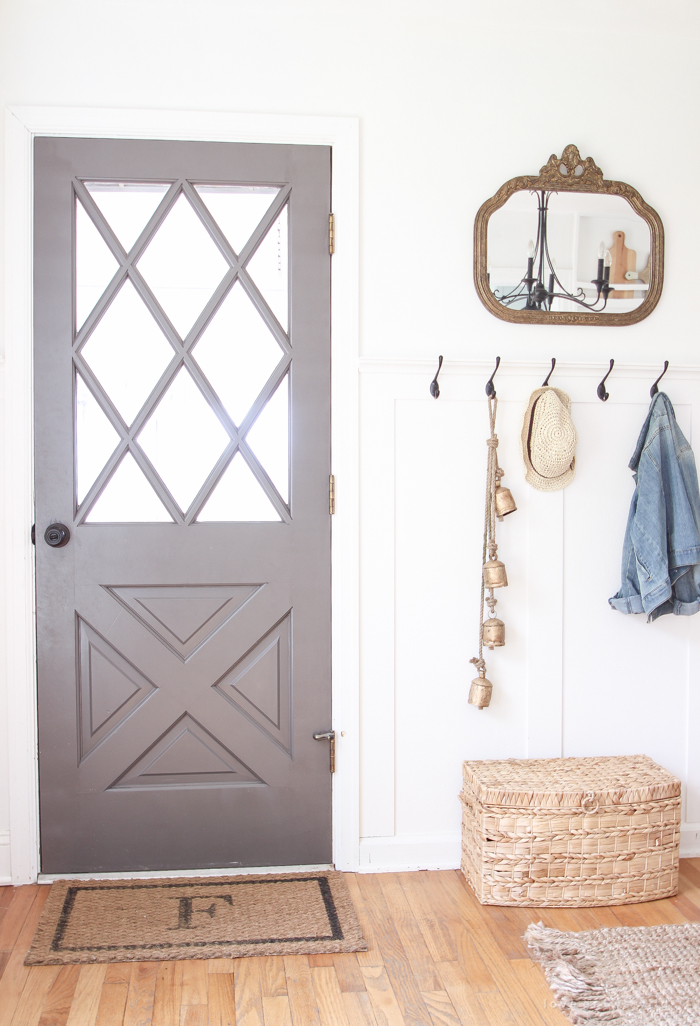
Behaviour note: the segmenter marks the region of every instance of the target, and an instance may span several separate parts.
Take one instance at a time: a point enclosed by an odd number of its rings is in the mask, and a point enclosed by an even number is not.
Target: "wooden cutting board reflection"
[[[625,275],[628,270],[636,270],[636,251],[629,249],[625,246],[625,233],[621,231],[614,231],[613,236],[613,244],[610,251],[612,259],[610,278],[610,284],[626,283]],[[634,291],[620,291],[616,288],[610,295],[609,299],[625,299],[634,297]]]

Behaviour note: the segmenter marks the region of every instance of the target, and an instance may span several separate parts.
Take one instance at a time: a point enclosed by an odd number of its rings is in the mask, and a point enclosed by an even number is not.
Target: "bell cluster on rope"
[[[502,521],[504,517],[517,509],[510,490],[500,485],[504,473],[498,465],[497,456],[498,439],[495,430],[497,399],[494,393],[488,400],[491,435],[487,441],[488,453],[482,563],[483,562],[479,618],[479,655],[469,661],[477,667],[478,675],[471,683],[469,702],[481,710],[490,704],[493,686],[486,676],[486,666],[483,656],[483,646],[492,650],[505,644],[505,624],[494,615],[497,601],[494,595],[494,589],[508,586],[505,564],[497,558],[498,548],[495,538],[496,520]],[[489,609],[489,618],[484,620],[484,605]]]

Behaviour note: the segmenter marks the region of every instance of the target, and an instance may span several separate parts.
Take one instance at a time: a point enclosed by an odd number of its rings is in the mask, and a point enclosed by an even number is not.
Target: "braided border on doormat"
[[[64,880],[53,883],[25,964],[30,965],[236,957],[275,954],[318,954],[367,950],[344,876],[341,872],[317,872],[195,878],[119,880]]]

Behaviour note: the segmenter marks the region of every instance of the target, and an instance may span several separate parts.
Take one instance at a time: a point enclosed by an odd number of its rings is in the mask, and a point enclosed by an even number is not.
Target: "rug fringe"
[[[547,928],[541,922],[529,925],[525,933],[525,940],[543,967],[547,981],[555,996],[560,1007],[576,1026],[593,1026],[597,1023],[622,1023],[623,1019],[611,1007],[608,995],[596,976],[594,963],[580,951],[575,934],[566,934],[556,930]]]

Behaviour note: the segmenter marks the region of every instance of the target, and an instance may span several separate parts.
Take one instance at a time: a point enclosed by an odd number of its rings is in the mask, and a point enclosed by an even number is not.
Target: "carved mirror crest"
[[[474,247],[475,286],[484,305],[498,318],[517,323],[603,324],[613,326],[633,324],[648,316],[659,302],[663,284],[664,231],[660,217],[631,185],[606,179],[591,157],[582,159],[576,146],[568,145],[560,158],[553,154],[537,176],[523,176],[509,180],[478,211],[475,222]]]

